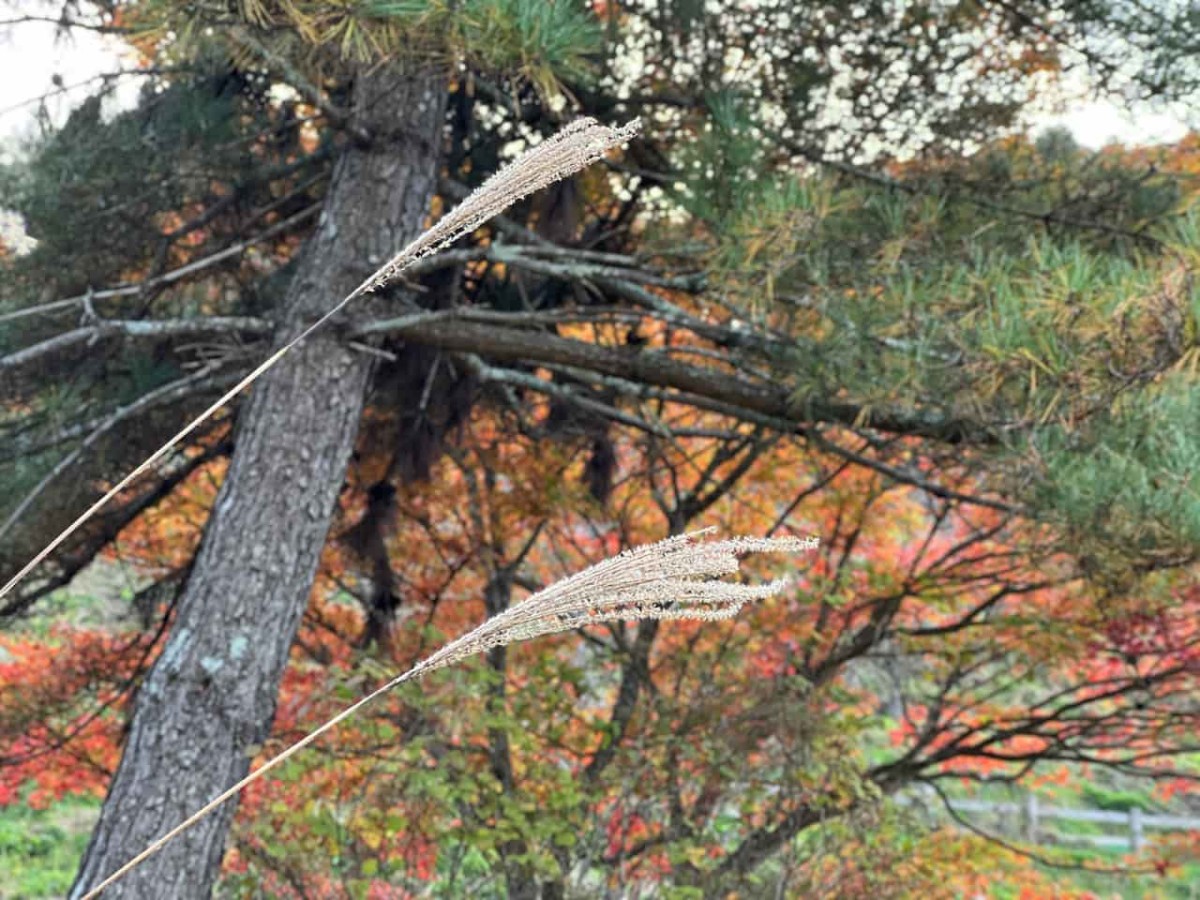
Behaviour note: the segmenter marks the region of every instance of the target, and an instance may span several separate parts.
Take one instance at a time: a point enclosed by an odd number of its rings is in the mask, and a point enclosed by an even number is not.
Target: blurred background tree
[[[3,602],[14,662],[2,705],[7,786],[108,791],[75,888],[82,892],[246,771],[253,757],[378,678],[375,658],[406,666],[438,638],[619,547],[714,522],[743,532],[810,531],[823,539],[820,561],[800,566],[797,596],[725,628],[613,627],[502,654],[402,697],[337,745],[249,796],[227,854],[232,805],[113,889],[113,896],[207,896],[220,873],[234,893],[309,896],[419,889],[548,898],[659,881],[682,896],[801,889],[860,896],[961,889],[956,852],[915,851],[915,868],[868,872],[829,863],[870,846],[904,857],[884,796],[951,778],[1023,782],[1069,763],[1186,782],[1197,722],[1197,432],[1196,145],[1084,153],[1064,132],[1021,138],[1022,111],[1074,69],[1117,97],[1196,101],[1198,12],[1192,3],[578,3],[519,0],[225,3],[146,1],[63,6],[62,25],[118,32],[138,51],[144,87],[134,108],[106,112],[103,88],[0,173],[0,205],[21,213],[35,248],[5,255],[0,315],[0,577],[14,573],[101,491],[517,151],[584,113],[612,123],[643,116],[645,137],[602,165],[525,202],[311,341],[77,534]],[[138,561],[137,625],[107,623],[100,633],[29,631],[52,599],[97,557],[118,552]],[[84,752],[93,776],[63,785],[64,754]],[[32,663],[48,645],[67,655],[52,671]]]

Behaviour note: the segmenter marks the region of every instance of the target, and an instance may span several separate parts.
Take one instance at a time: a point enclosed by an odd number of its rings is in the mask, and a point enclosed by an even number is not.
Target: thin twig
[[[164,385],[147,393],[131,403],[118,409],[97,426],[78,446],[55,465],[22,500],[0,526],[0,540],[4,539],[25,513],[53,482],[80,459],[94,444],[124,421],[156,405],[186,396],[196,391],[222,386],[235,378],[237,373],[213,374],[211,369],[203,369],[191,375]]]
[[[126,296],[139,296],[151,289],[169,284],[238,255],[250,247],[265,241],[316,215],[321,210],[321,203],[317,202],[278,222],[252,238],[237,242],[204,258],[191,262],[161,275],[135,284],[97,291],[91,291],[85,294],[20,309],[0,314],[0,323],[35,315],[57,312],[83,305],[87,302]]]
[[[234,316],[211,316],[179,319],[146,319],[122,320],[97,318],[93,323],[60,334],[0,358],[0,372],[24,368],[47,356],[63,352],[79,345],[92,346],[98,341],[110,337],[124,337],[157,340],[208,334],[269,335],[274,326],[266,320],[254,317]]]

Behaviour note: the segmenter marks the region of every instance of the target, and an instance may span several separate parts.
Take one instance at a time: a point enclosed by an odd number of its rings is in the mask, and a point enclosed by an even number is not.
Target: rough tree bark
[[[232,464],[220,491],[164,651],[140,691],[124,753],[71,893],[75,898],[246,773],[256,749],[268,735],[275,711],[277,690],[310,589],[355,438],[370,373],[369,356],[349,350],[329,331],[316,334],[259,379],[239,419]],[[284,300],[278,339],[283,340],[338,300],[420,230],[436,185],[446,90],[444,73],[389,65],[360,75],[355,86],[353,124],[372,136],[368,144],[349,143],[337,164],[318,229],[303,249],[301,264]],[[105,892],[105,898],[194,898],[211,894],[235,805],[230,802]]]

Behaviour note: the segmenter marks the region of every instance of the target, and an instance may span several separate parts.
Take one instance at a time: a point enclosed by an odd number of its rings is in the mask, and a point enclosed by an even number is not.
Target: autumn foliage
[[[1115,870],[1166,884],[1200,859],[1196,834],[1152,835],[1142,852],[1098,857],[991,833],[945,813],[949,797],[998,790],[1068,791],[1103,773],[1180,809],[1197,803],[1200,661],[1197,375],[1200,370],[1199,140],[1085,153],[1064,133],[994,139],[1070,56],[1050,32],[1025,27],[1017,4],[800,4],[766,22],[770,4],[727,4],[718,23],[702,4],[666,22],[657,3],[298,3],[254,0],[208,70],[147,91],[144,108],[106,124],[98,106],[80,107],[25,173],[25,214],[41,248],[28,260],[0,248],[0,267],[29,298],[145,280],[105,305],[107,331],[83,315],[73,357],[54,348],[62,320],[30,315],[0,334],[0,362],[15,371],[0,409],[0,473],[27,491],[92,424],[171,384],[183,398],[115,428],[22,518],[40,527],[97,493],[265,356],[290,264],[318,223],[335,158],[363,137],[344,132],[350,71],[423,35],[454,60],[435,220],[528,137],[543,137],[576,112],[647,114],[646,140],[478,230],[392,295],[369,298],[323,332],[373,360],[369,399],[303,622],[293,644],[261,762],[455,637],[555,581],[627,548],[711,525],[724,535],[817,537],[820,548],[799,558],[750,560],[752,577],[790,575],[791,588],[723,623],[617,621],[493,650],[393,693],[244,792],[223,863],[221,890],[242,897],[503,897],[517,885],[563,896],[1089,897],[1086,876]],[[145,678],[161,651],[238,437],[235,407],[111,509],[8,614],[0,640],[0,809],[104,796]],[[134,27],[144,69],[208,53],[207,5],[143,0],[105,24]],[[531,347],[528,359],[482,340],[470,349],[399,329],[353,330],[402,313],[427,314]],[[585,79],[623,28],[645,68]],[[117,590],[61,589],[93,559],[128,578]],[[185,336],[138,343],[157,316]],[[851,38],[874,27],[879,45]]]
[[[1094,595],[1069,577],[1065,561],[1037,553],[1039,537],[992,510],[940,507],[915,490],[887,486],[877,475],[749,434],[740,452],[701,436],[666,445],[618,436],[615,484],[604,508],[587,492],[587,442],[513,433],[502,415],[478,411],[422,484],[400,489],[386,515],[386,546],[398,565],[400,603],[369,647],[363,607],[372,590],[353,531],[366,512],[365,491],[347,490],[342,539],[330,543],[279,702],[270,754],[325,719],[383,678],[476,624],[504,590],[508,600],[669,528],[670,503],[705,493],[738,468],[737,488],[716,496],[698,520],[735,534],[784,530],[822,535],[820,553],[798,562],[795,590],[722,626],[670,623],[653,647],[644,703],[616,735],[609,711],[636,629],[617,626],[510,648],[503,683],[485,659],[402,694],[247,792],[225,871],[231,885],[247,878],[275,896],[325,895],[346,884],[368,897],[408,896],[426,883],[478,878],[502,844],[519,840],[532,867],[552,866],[556,851],[586,841],[613,885],[686,877],[722,863],[736,837],[785,810],[839,822],[816,854],[796,857],[794,878],[827,895],[854,896],[926,880],[936,897],[980,886],[972,869],[1040,879],[1016,859],[967,835],[935,833],[901,850],[885,797],[914,779],[1043,778],[1070,762],[1152,769],[1171,791],[1169,747],[1187,743],[1193,723],[1180,713],[1200,674],[1200,589],[1180,574],[1156,584],[1157,598]],[[116,760],[125,705],[154,652],[161,625],[149,631],[56,627],[47,634],[4,638],[3,728],[9,736],[0,786],[5,802],[46,803],[70,793],[99,795]],[[122,534],[116,546],[144,567],[167,571],[185,562],[223,469],[218,463],[196,473],[170,500]],[[897,855],[893,867],[853,865],[862,853]],[[665,407],[663,418],[702,426],[706,417]],[[370,428],[355,477],[371,479]],[[597,766],[609,750],[620,755],[620,766]],[[505,762],[496,762],[496,735],[505,735]],[[516,790],[501,792],[497,764]]]

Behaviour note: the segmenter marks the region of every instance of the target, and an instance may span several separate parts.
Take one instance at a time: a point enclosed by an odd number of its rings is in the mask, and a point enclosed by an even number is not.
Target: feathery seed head
[[[487,649],[587,625],[622,619],[689,619],[707,621],[731,618],[748,602],[778,595],[790,582],[784,578],[760,584],[743,584],[719,579],[739,571],[739,558],[750,553],[794,553],[816,547],[812,539],[739,537],[711,542],[697,540],[715,529],[709,528],[625,551],[558,582],[493,617],[469,633],[452,642],[417,666],[426,672],[452,664]]]
[[[628,141],[639,132],[642,123],[636,118],[620,128],[612,128],[585,117],[572,122],[560,131],[525,152],[512,164],[495,173],[461,203],[392,258],[359,288],[359,292],[370,292],[384,286],[403,270],[418,260],[444,247],[473,230],[517,201],[584,168],[599,159],[605,152]]]
[[[85,894],[80,900],[90,900],[256,780],[368,704],[402,683],[491,648],[595,623],[620,619],[689,619],[707,621],[731,618],[748,601],[774,596],[788,586],[788,578],[751,586],[718,580],[739,570],[739,556],[756,552],[796,552],[817,547],[817,539],[765,539],[742,537],[707,543],[696,539],[715,530],[710,528],[626,551],[554,584],[491,619],[373,691],[272,758],[148,846],[144,850]]]

